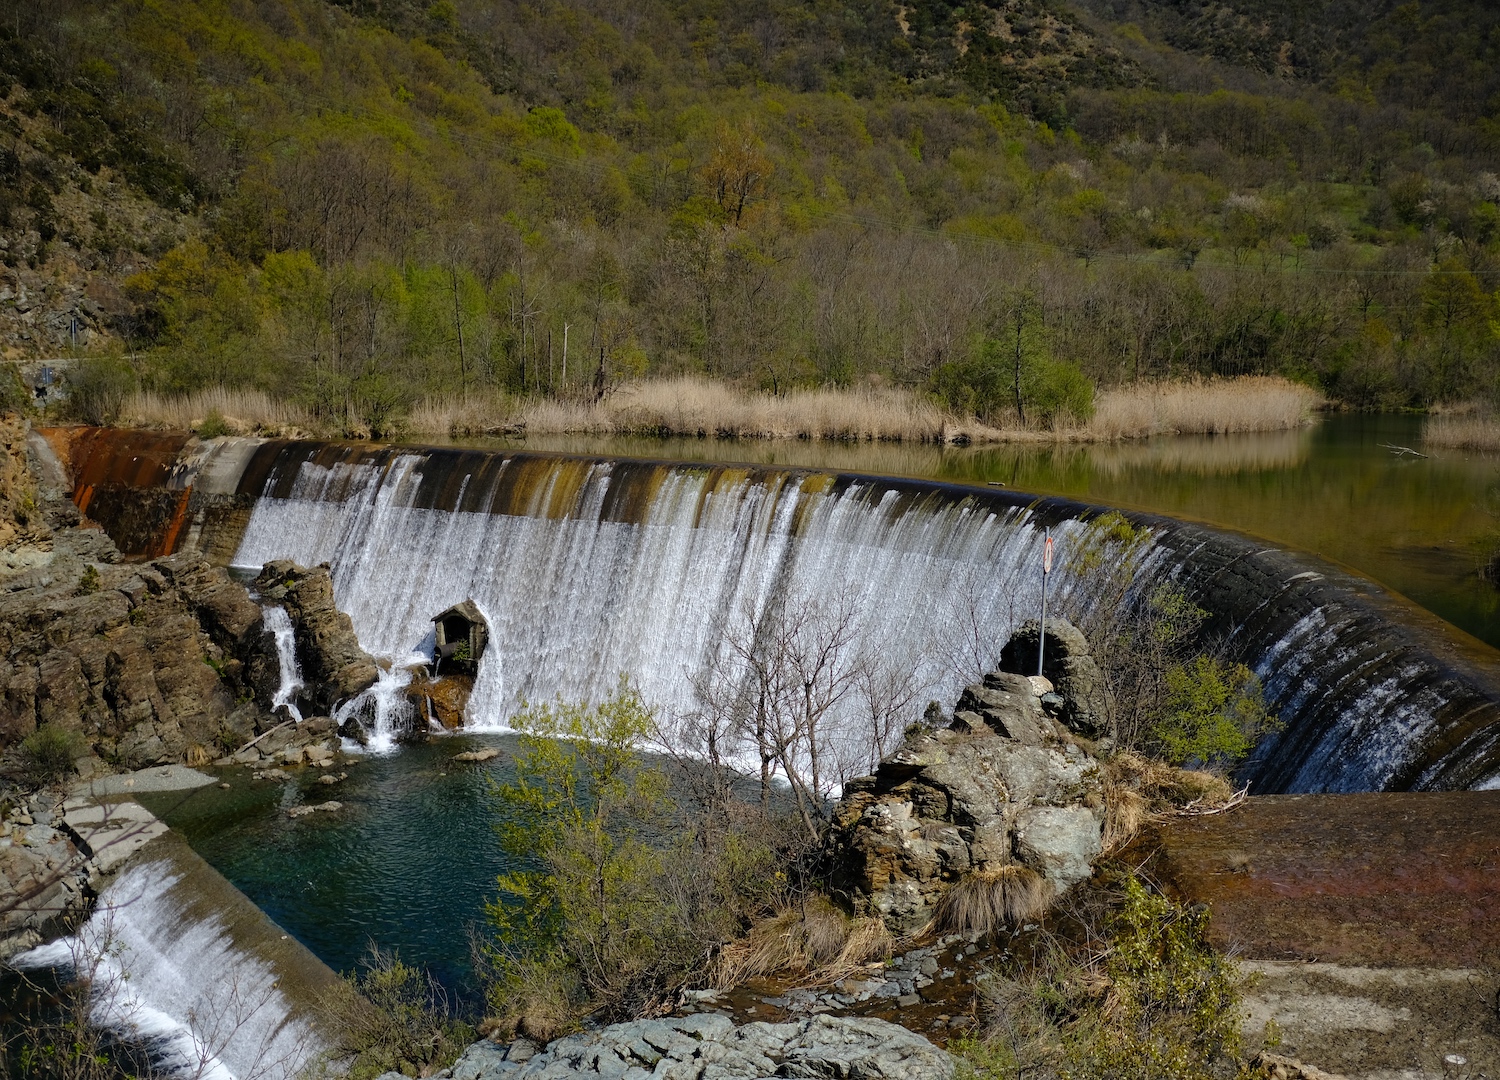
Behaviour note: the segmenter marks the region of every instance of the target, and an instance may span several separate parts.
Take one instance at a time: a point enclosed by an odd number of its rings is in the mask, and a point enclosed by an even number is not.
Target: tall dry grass
[[[1095,417],[1088,424],[1052,431],[1012,426],[998,428],[949,413],[924,396],[911,390],[867,387],[802,390],[779,396],[741,390],[725,383],[689,377],[626,384],[598,402],[516,401],[503,398],[427,399],[409,415],[413,433],[451,435],[502,434],[676,435],[749,439],[795,438],[859,442],[976,443],[1015,441],[1107,441],[1163,434],[1214,434],[1286,430],[1306,424],[1322,399],[1311,389],[1277,377],[1252,377],[1234,380],[1155,383],[1104,391],[1099,395]]]
[[[1222,434],[1277,431],[1301,427],[1324,401],[1315,390],[1276,376],[1251,376],[1228,380],[1153,382],[1107,390],[1098,395],[1095,415],[1086,427],[1089,438],[1100,440],[1127,439],[1166,434]]]
[[[1288,430],[1305,424],[1322,399],[1308,388],[1274,377],[1250,377],[1236,380],[1150,383],[1100,392],[1095,417],[1087,424],[1051,431],[1013,426],[995,427],[945,411],[925,395],[911,390],[869,386],[804,390],[774,396],[695,376],[623,384],[599,401],[523,400],[497,393],[423,399],[410,411],[405,429],[418,436],[511,435],[572,435],[679,436],[748,439],[806,439],[855,443],[1100,442],[1169,434],[1215,434]],[[140,392],[126,400],[120,423],[151,428],[198,429],[216,415],[230,434],[318,434],[319,426],[305,410],[260,391],[214,387],[175,397]]]
[[[1491,411],[1475,407],[1438,412],[1428,417],[1423,424],[1422,440],[1427,446],[1474,451],[1500,452],[1500,418]]]
[[[197,430],[216,415],[228,433],[240,435],[257,434],[291,436],[317,431],[317,426],[312,417],[301,407],[258,390],[209,387],[188,394],[171,396],[139,391],[126,399],[118,421],[122,426],[184,430]]]
[[[813,895],[804,902],[757,923],[746,936],[727,945],[720,954],[712,980],[715,986],[731,986],[750,978],[772,975],[802,976],[808,984],[832,983],[850,975],[872,960],[889,958],[896,942],[878,917],[851,918],[839,910],[824,896]]]
[[[689,376],[623,385],[596,403],[547,400],[516,402],[498,398],[430,399],[419,404],[410,415],[411,431],[432,434],[521,434],[668,435],[752,439],[798,438],[858,442],[882,441],[915,442],[992,441],[998,433],[974,421],[955,418],[921,395],[905,390],[866,387],[799,390],[780,396],[738,389],[728,384]]]

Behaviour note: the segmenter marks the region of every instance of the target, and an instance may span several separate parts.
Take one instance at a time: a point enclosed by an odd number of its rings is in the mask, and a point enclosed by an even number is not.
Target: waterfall
[[[396,749],[398,737],[410,724],[413,706],[405,691],[412,678],[408,666],[392,664],[380,669],[377,682],[337,707],[334,718],[340,729],[351,720],[357,721],[365,730],[368,740],[363,749],[376,754],[389,753]],[[421,658],[406,657],[408,663]]]
[[[938,483],[752,467],[308,443],[267,443],[246,459],[237,491],[254,502],[232,563],[251,570],[274,558],[332,565],[336,597],[368,651],[391,662],[393,672],[359,704],[380,722],[378,700],[396,707],[396,669],[430,642],[430,617],[470,598],[485,612],[492,633],[467,710],[472,729],[500,730],[524,701],[599,699],[613,691],[622,672],[668,717],[691,717],[714,673],[733,667],[734,642],[762,640],[786,620],[836,618],[860,653],[910,675],[903,692],[909,718],[929,700],[946,702],[995,660],[1011,629],[1038,610],[1043,525],[1058,539],[1057,610],[1086,611],[1100,600],[1097,566],[1069,565],[1099,507]],[[1212,616],[1205,631],[1260,674],[1285,728],[1261,746],[1244,772],[1259,792],[1474,787],[1500,777],[1500,689],[1492,652],[1471,660],[1446,634],[1372,584],[1309,558],[1201,526],[1131,513],[1150,538],[1133,569],[1136,592],[1173,580]],[[869,705],[850,693],[837,706],[851,726]]]
[[[183,878],[168,861],[153,861],[129,867],[102,893],[91,916],[76,934],[38,947],[11,959],[17,968],[51,968],[89,981],[91,1023],[125,1041],[142,1044],[163,1076],[191,1080],[292,1080],[325,1050],[323,1042],[304,1021],[297,1019],[270,965],[241,951],[217,910],[204,914],[199,904],[176,888]]]
[[[293,719],[300,724],[303,718],[296,703],[298,694],[304,686],[296,655],[294,626],[284,608],[278,605],[268,605],[263,608],[264,625],[274,636],[278,656],[280,683],[272,704],[273,711],[285,705]]]
[[[487,616],[492,636],[468,708],[470,728],[499,730],[523,702],[554,697],[597,700],[613,690],[621,673],[628,673],[644,698],[673,715],[693,711],[696,690],[727,633],[751,635],[776,611],[838,601],[864,651],[905,663],[915,675],[914,720],[928,700],[952,700],[960,686],[992,664],[1012,625],[1034,614],[1039,602],[1041,533],[1025,508],[987,507],[944,497],[917,501],[872,482],[835,487],[825,475],[752,475],[743,470],[622,466],[615,463],[514,459],[487,476],[489,491],[479,490],[471,474],[455,481],[449,509],[420,505],[425,458],[400,454],[386,465],[302,463],[287,497],[258,500],[234,563],[253,568],[275,557],[333,564],[336,597],[368,651],[388,659],[408,655],[430,634],[430,616],[461,600],[473,599]],[[984,654],[955,669],[951,629],[962,623],[982,630]],[[1063,541],[1081,525],[1062,522]],[[489,512],[500,499],[514,512]]]

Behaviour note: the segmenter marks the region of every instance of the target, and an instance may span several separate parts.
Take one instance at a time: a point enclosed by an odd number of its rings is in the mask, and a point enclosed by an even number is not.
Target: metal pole
[[[1045,639],[1045,626],[1049,569],[1044,553],[1041,606],[1041,617],[1039,625],[1039,643],[1037,676],[1042,676]],[[1050,543],[1050,527],[1045,534],[1044,552]]]

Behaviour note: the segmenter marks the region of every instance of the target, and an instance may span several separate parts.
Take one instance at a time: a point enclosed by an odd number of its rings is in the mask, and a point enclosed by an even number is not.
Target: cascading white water
[[[151,862],[127,868],[101,895],[91,916],[76,935],[54,941],[11,959],[19,969],[55,968],[89,980],[91,1022],[123,1039],[144,1044],[162,1075],[182,1080],[293,1080],[327,1048],[313,1030],[294,1014],[270,966],[240,951],[218,917],[194,918],[186,914],[187,901],[173,894],[180,879],[168,862]]]
[[[274,635],[279,664],[280,684],[273,700],[273,711],[285,705],[293,719],[300,723],[303,718],[296,703],[297,697],[304,685],[296,656],[294,627],[285,609],[278,605],[265,605],[263,609],[264,626]]]
[[[358,720],[366,731],[368,740],[363,749],[376,754],[388,753],[396,749],[398,737],[410,722],[414,707],[403,691],[410,684],[411,673],[404,663],[380,669],[377,682],[339,706],[335,712],[334,718],[341,731],[350,720]],[[421,657],[406,657],[406,663],[421,662]]]
[[[866,652],[901,661],[916,674],[915,714],[931,699],[950,702],[961,685],[991,666],[1014,625],[1037,613],[1042,536],[1025,509],[991,509],[946,496],[916,507],[896,491],[867,484],[830,492],[826,477],[781,474],[735,479],[692,467],[658,467],[636,521],[611,520],[604,510],[617,467],[608,462],[562,464],[530,494],[524,513],[455,512],[415,506],[424,458],[405,454],[386,466],[301,464],[290,497],[258,500],[234,562],[251,569],[275,558],[332,563],[338,606],[349,613],[362,644],[378,657],[404,657],[431,640],[430,617],[462,599],[474,599],[490,622],[491,638],[468,709],[470,728],[500,729],[523,701],[553,698],[600,700],[627,672],[645,699],[679,715],[695,708],[695,689],[728,633],[753,634],[771,612],[837,599],[852,618],[852,635]],[[1054,575],[1055,600],[1088,586],[1088,578]],[[1063,552],[1081,523],[1055,525]],[[570,484],[566,514],[557,516],[558,489]],[[498,489],[512,462],[492,476]]]

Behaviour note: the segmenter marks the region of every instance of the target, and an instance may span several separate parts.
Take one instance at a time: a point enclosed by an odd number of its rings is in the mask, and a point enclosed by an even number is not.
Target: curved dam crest
[[[766,467],[235,438],[199,441],[188,436],[88,430],[52,440],[71,461],[76,499],[126,551],[144,555],[188,547],[246,569],[276,558],[332,565],[337,596],[369,652],[398,659],[423,646],[430,615],[464,598],[478,601],[495,633],[470,704],[471,726],[498,728],[524,699],[599,697],[628,671],[646,698],[681,713],[727,634],[755,634],[780,610],[834,602],[847,608],[866,647],[917,672],[921,701],[947,699],[1038,606],[1041,531],[1050,525],[1060,537],[1061,559],[1051,598],[1076,609],[1103,602],[1095,576],[1069,572],[1067,554],[1103,507],[944,483]],[[1123,515],[1149,531],[1148,548],[1134,564],[1134,589],[1174,580],[1211,616],[1206,629],[1259,674],[1285,727],[1264,741],[1242,773],[1256,793],[1466,788],[1500,786],[1500,655],[1369,582],[1316,559],[1227,532],[1146,514]]]

